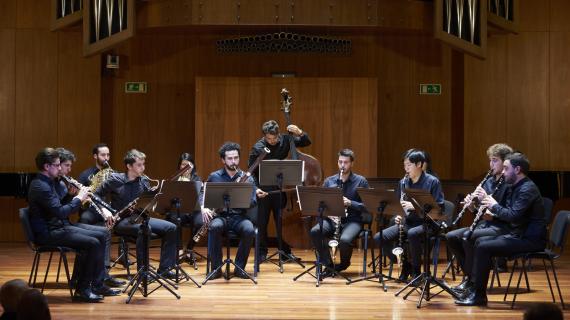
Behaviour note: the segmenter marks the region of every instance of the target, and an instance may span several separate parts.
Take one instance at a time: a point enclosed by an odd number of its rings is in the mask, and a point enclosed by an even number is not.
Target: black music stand
[[[436,232],[440,230],[437,221],[444,219],[441,208],[435,201],[431,195],[427,190],[413,189],[405,189],[405,192],[415,209],[416,214],[423,218],[424,236],[424,247],[423,272],[412,280],[394,295],[397,296],[408,288],[412,288],[403,297],[404,301],[413,292],[421,288],[420,298],[416,308],[420,308],[423,300],[429,301],[430,299],[444,291],[448,293],[457,300],[459,299],[458,295],[451,290],[446,284],[432,275],[430,271],[430,260],[429,256],[430,246],[430,230],[436,229]],[[439,292],[430,296],[430,289],[432,289],[432,285],[436,286],[443,289]],[[422,284],[417,287],[412,285],[418,282]]]
[[[140,210],[140,213],[132,220],[135,222],[142,219],[139,232],[143,234],[143,239],[144,253],[142,258],[143,264],[138,270],[137,274],[131,279],[128,285],[124,288],[123,292],[126,292],[131,286],[126,303],[129,304],[136,290],[140,290],[143,296],[146,297],[162,287],[166,289],[179,300],[180,296],[172,289],[177,289],[176,285],[163,277],[152,268],[149,263],[149,246],[151,231],[149,224],[150,216],[150,211],[154,211],[161,193],[160,190],[158,192],[151,194],[144,194],[139,197],[136,203],[136,209]],[[156,282],[160,285],[150,291],[148,289],[149,282]]]
[[[253,185],[249,183],[217,182],[206,182],[204,188],[204,202],[203,206],[206,208],[223,208],[227,215],[231,209],[247,209],[251,207],[251,201],[253,189]],[[210,272],[202,283],[202,285],[206,284],[223,266],[226,266],[225,275],[225,279],[230,280],[230,265],[233,265],[235,269],[246,275],[254,284],[258,284],[256,280],[230,258],[230,248],[229,229],[226,225],[226,259],[215,269]]]
[[[404,217],[404,212],[399,201],[399,199],[393,190],[372,189],[366,188],[357,188],[357,191],[363,201],[364,204],[367,208],[369,213],[374,214],[372,209],[376,207],[377,211],[377,215],[375,217],[376,224],[380,234],[380,257],[382,257],[383,243],[383,229],[379,226],[384,220],[384,215],[386,211],[392,216],[399,214]],[[395,280],[395,279],[382,273],[382,267],[380,264],[378,272],[375,271],[373,275],[369,276],[364,275],[363,277],[350,281],[349,284],[351,283],[378,278],[379,283],[381,283],[384,291],[386,292],[387,288],[384,279]]]
[[[341,217],[345,215],[342,190],[338,188],[329,188],[310,186],[297,186],[297,193],[302,214],[312,216],[318,217],[320,231],[322,235],[324,217],[333,216]],[[338,275],[343,278],[349,283],[350,279],[341,274],[333,268],[327,265],[323,265],[317,251],[317,258],[314,265],[292,279],[295,281],[303,275],[308,274],[316,279],[316,286],[318,287],[322,279],[322,269],[323,267],[331,273],[333,277]],[[315,275],[309,273],[315,268]],[[322,237],[322,243],[325,247],[324,238],[326,237]]]
[[[279,267],[279,272],[283,274],[283,263],[289,261],[293,261],[305,269],[305,265],[282,250],[282,210],[281,206],[283,194],[283,186],[288,185],[293,186],[302,185],[304,174],[304,162],[301,160],[263,160],[259,169],[259,184],[263,186],[277,186],[279,189],[279,203],[277,215],[277,225],[276,229],[278,244],[278,251],[270,255],[265,260],[258,262],[261,263],[268,261]],[[276,255],[278,256],[278,263],[269,260]],[[286,259],[281,258],[286,256]]]
[[[180,211],[191,212],[195,210],[198,203],[196,184],[186,181],[164,181],[162,187],[157,207],[157,212],[166,212],[170,210],[174,207],[177,215],[175,221],[177,229],[177,237],[176,264],[169,269],[164,271],[167,272],[174,269],[176,273],[176,282],[178,283],[183,279],[187,281],[190,280],[199,288],[201,287],[196,280],[182,269],[180,265],[180,257],[179,253],[181,246],[181,226]]]

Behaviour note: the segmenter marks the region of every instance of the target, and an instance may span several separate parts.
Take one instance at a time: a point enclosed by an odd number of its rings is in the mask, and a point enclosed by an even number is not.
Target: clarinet
[[[398,223],[399,232],[398,245],[397,247],[393,248],[392,253],[396,256],[399,265],[403,265],[403,264],[407,259],[406,254],[404,254],[403,243],[404,234],[404,230],[403,221],[400,221],[400,223]],[[409,180],[409,176],[407,173],[404,177],[403,181],[401,186],[400,201],[404,201],[404,199],[406,196],[404,189],[407,184],[408,178]]]
[[[89,193],[88,195],[93,205],[91,207],[97,211],[97,213],[102,214],[100,215],[104,216],[102,212],[100,207],[102,207],[108,210],[114,215],[115,215],[116,211],[115,209],[111,207],[111,205],[106,202],[96,195],[92,193]],[[74,179],[70,177],[66,176],[62,176],[62,178],[66,183],[71,185],[79,189],[83,188],[84,187],[81,183]]]
[[[486,213],[487,209],[486,207],[481,206],[478,211],[476,215],[472,224],[470,225],[469,230],[466,231],[464,235],[463,240],[467,241],[471,238],[474,231],[477,225],[481,220],[484,214]],[[496,186],[491,195],[492,196],[494,196],[504,182],[504,177],[505,176],[501,175]]]
[[[466,202],[463,207],[461,211],[458,214],[456,218],[453,222],[452,225],[454,226],[460,221],[466,210],[469,206],[472,203]],[[493,172],[493,169],[490,169],[483,179],[476,188],[481,187],[491,176]]]

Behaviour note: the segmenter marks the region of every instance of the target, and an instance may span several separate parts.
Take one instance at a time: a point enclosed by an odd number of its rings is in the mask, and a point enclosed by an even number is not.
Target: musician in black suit
[[[124,158],[124,163],[126,167],[127,171],[123,173],[116,172],[111,174],[109,178],[95,191],[95,194],[102,198],[109,196],[111,200],[110,203],[114,210],[120,210],[128,206],[132,201],[136,199],[144,193],[154,192],[154,188],[150,184],[149,178],[144,175],[146,155],[138,150],[132,149],[127,152]],[[165,277],[175,279],[176,275],[172,270],[176,263],[176,242],[177,238],[176,225],[170,222],[161,219],[149,218],[149,225],[151,232],[159,236],[162,240],[160,262],[158,269],[158,273]],[[140,230],[141,221],[134,221],[127,217],[119,221],[114,228],[117,234],[123,234],[132,236],[137,238],[137,269],[141,269],[145,252],[143,233]]]
[[[457,260],[463,271],[464,278],[461,284],[452,289],[458,293],[462,293],[469,282],[471,278],[471,273],[473,258],[473,251],[475,240],[484,236],[496,236],[510,232],[508,222],[498,219],[494,219],[490,221],[481,220],[475,227],[472,233],[468,231],[471,227],[466,227],[451,231],[446,234],[447,245]],[[491,173],[483,183],[477,188],[473,194],[469,194],[464,200],[465,205],[472,212],[477,213],[475,202],[480,201],[484,195],[489,194],[499,203],[504,203],[507,188],[508,184],[503,182],[503,163],[507,156],[513,152],[512,148],[505,144],[499,143],[489,147],[487,151]],[[480,195],[481,199],[474,200],[474,195]],[[469,233],[470,238],[466,239]]]
[[[227,212],[219,207],[216,211],[218,213],[214,218],[214,211],[209,208],[202,208],[202,214],[205,219],[205,223],[209,223],[208,240],[208,249],[213,271],[222,264],[222,236],[228,228],[236,233],[240,236],[240,241],[236,255],[235,264],[243,270],[245,270],[252,242],[255,235],[255,230],[253,224],[248,218],[246,209],[231,209]],[[240,155],[240,148],[239,144],[231,142],[225,142],[218,151],[224,168],[212,172],[208,177],[207,182],[236,182],[244,173],[239,169]],[[250,208],[255,207],[257,203],[254,182],[251,176],[247,179],[252,185],[252,190]],[[234,275],[240,278],[248,279],[248,276],[236,268]],[[221,278],[222,274],[221,269],[209,279]]]
[[[493,257],[506,257],[517,253],[539,251],[543,250],[546,245],[546,225],[543,201],[538,187],[527,177],[530,165],[526,156],[521,153],[514,153],[506,157],[503,173],[505,180],[510,186],[504,205],[497,202],[491,195],[487,194],[482,199],[482,205],[488,209],[483,216],[484,221],[490,221],[497,219],[508,222],[511,230],[508,234],[498,236],[480,237],[475,243],[473,269],[471,273],[472,279],[467,287],[465,294],[455,304],[469,306],[487,304],[486,289]]]
[[[100,171],[105,168],[109,165],[110,155],[110,150],[107,144],[103,143],[98,143],[93,147],[92,151],[92,155],[95,162],[94,166],[87,169],[80,173],[77,180],[83,185],[89,187],[91,186],[93,177]],[[80,211],[80,222],[86,224],[103,226],[105,222],[98,213],[91,209],[88,208]]]
[[[297,126],[292,124],[287,127],[288,134],[284,135],[280,134],[278,123],[273,120],[269,120],[262,125],[262,131],[263,137],[255,143],[250,152],[248,166],[252,165],[265,148],[269,149],[270,153],[265,156],[265,160],[275,159],[280,160],[286,159],[290,152],[291,142],[297,147],[303,147],[311,145],[311,141],[307,133],[302,130]],[[261,186],[259,183],[259,170],[257,169],[253,174],[257,186],[258,208],[258,218],[257,225],[259,229],[259,243],[260,261],[264,260],[268,253],[267,234],[267,227],[269,220],[269,215],[272,210],[276,228],[277,228],[277,216],[278,210],[284,208],[287,200],[286,194],[282,192],[281,199],[279,193],[269,193],[269,191],[274,191],[278,188],[274,186]],[[282,243],[282,250],[296,259],[301,260],[291,254],[291,246],[284,241]],[[282,202],[279,204],[280,198]]]
[[[310,234],[311,238],[319,259],[321,263],[335,269],[338,272],[345,270],[349,267],[353,249],[352,243],[358,236],[362,229],[362,213],[366,212],[366,208],[357,192],[357,188],[369,188],[369,184],[365,177],[352,172],[355,156],[353,151],[349,149],[343,149],[338,154],[338,163],[339,173],[329,177],[324,182],[323,187],[334,188],[341,188],[343,195],[343,201],[345,208],[345,216],[339,217],[332,219],[328,217],[323,219],[322,234],[319,222],[311,229]],[[333,266],[329,250],[323,238],[332,238],[337,237],[338,250],[340,254],[340,263]],[[329,271],[325,271],[324,277],[330,275]]]
[[[77,227],[65,222],[72,213],[77,211],[81,205],[88,197],[88,188],[81,188],[67,204],[63,204],[57,191],[58,180],[61,170],[61,164],[58,152],[52,148],[44,148],[37,155],[35,161],[39,171],[35,179],[33,179],[29,187],[28,198],[30,217],[30,224],[38,245],[64,246],[75,249],[84,255],[85,265],[80,268],[77,277],[76,289],[72,301],[95,302],[101,301],[104,295],[113,295],[103,283],[105,272],[104,267],[105,237],[101,234]]]

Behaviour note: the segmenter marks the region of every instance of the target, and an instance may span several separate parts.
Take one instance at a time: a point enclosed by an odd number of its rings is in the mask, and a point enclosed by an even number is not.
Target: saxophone
[[[334,216],[330,218],[334,225],[335,225],[335,229],[331,240],[329,240],[328,245],[331,249],[332,255],[332,260],[334,261],[336,256],[336,252],[338,247],[340,236],[340,230],[341,224],[340,217],[339,217]],[[343,185],[342,176],[344,172],[344,168],[342,166],[339,173],[339,179],[338,188],[343,189]],[[345,207],[345,217],[347,214],[347,210]]]
[[[234,167],[234,170],[238,170],[238,177],[235,181],[239,183],[244,183],[248,180],[251,175],[255,170],[270,151],[266,146],[261,152],[253,164],[248,168],[247,172],[243,172],[236,167]],[[196,233],[192,238],[195,243],[199,242],[201,238],[205,236],[209,230],[209,226],[212,220],[217,216],[217,212],[214,211],[211,218],[209,222],[202,225],[202,226]]]

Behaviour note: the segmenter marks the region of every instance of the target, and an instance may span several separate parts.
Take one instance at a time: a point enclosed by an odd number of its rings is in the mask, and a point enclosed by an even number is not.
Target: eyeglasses
[[[61,163],[51,163],[50,166],[59,167],[61,167]]]

